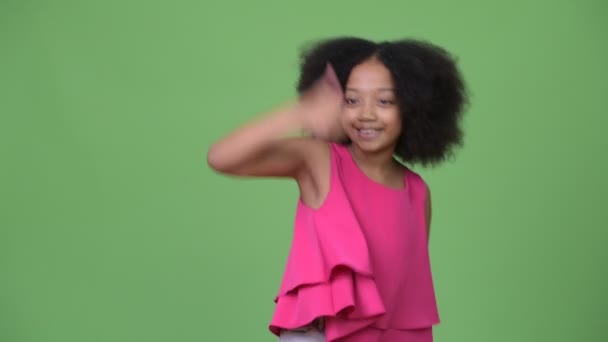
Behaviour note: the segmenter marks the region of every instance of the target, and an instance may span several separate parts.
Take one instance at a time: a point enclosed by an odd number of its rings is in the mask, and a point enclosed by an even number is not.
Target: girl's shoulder
[[[305,138],[302,141],[305,155],[306,165],[297,180],[299,186],[301,202],[312,208],[319,208],[324,202],[330,190],[334,165],[333,150],[334,148],[331,143],[313,138]]]
[[[315,168],[327,168],[332,166],[336,163],[339,163],[341,159],[351,156],[350,155],[346,145],[338,142],[325,141],[311,138],[307,139],[305,148],[311,165],[316,166]]]
[[[425,180],[421,174],[411,168],[407,166],[404,166],[405,168],[406,175],[413,181],[417,182],[426,183]]]
[[[406,178],[407,186],[409,189],[410,193],[414,193],[425,197],[429,196],[430,191],[428,183],[422,175],[408,167],[406,167]]]

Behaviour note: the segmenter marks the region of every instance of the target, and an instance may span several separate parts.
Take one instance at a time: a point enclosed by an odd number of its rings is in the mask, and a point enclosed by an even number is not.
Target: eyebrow
[[[377,88],[379,89],[375,89],[378,91],[394,91],[394,88]],[[347,87],[346,90],[349,91],[359,91],[359,89],[355,88],[351,88]]]

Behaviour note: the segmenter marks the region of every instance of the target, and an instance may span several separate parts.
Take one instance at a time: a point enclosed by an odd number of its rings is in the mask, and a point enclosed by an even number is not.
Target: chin
[[[356,146],[360,150],[367,153],[373,153],[384,152],[388,149],[395,149],[395,144],[390,141],[390,136],[388,136],[386,131],[383,131],[378,135],[374,137],[369,137],[361,136],[360,132],[356,129],[348,132],[348,135],[352,144]]]
[[[375,153],[383,151],[387,149],[388,148],[387,144],[381,141],[367,140],[351,139],[352,144],[354,145],[360,150],[364,152],[371,153]]]

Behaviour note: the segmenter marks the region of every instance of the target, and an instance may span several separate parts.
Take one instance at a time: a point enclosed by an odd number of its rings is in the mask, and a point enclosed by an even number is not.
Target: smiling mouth
[[[382,130],[381,129],[361,128],[356,128],[356,130],[359,136],[366,139],[371,139],[376,137],[379,136]]]

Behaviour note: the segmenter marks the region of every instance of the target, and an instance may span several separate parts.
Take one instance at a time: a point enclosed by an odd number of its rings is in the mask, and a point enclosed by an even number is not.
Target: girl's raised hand
[[[309,131],[316,138],[329,141],[334,141],[342,139],[344,135],[340,120],[340,114],[344,101],[344,95],[336,74],[332,66],[328,63],[323,76],[312,85],[306,92],[302,94],[298,100],[298,115],[300,115],[305,130]]]

